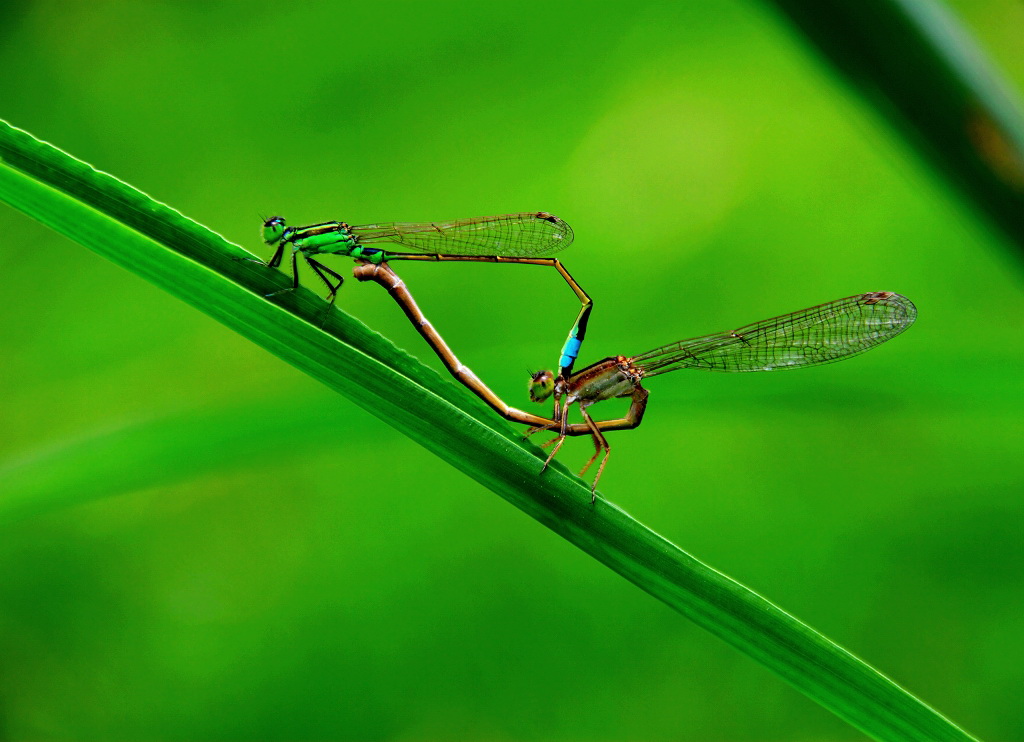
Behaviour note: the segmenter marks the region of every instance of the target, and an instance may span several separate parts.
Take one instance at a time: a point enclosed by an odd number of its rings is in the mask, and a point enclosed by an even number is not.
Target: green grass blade
[[[1024,109],[1010,87],[960,23],[944,6],[933,0],[841,0],[835,3],[812,0],[769,0],[790,18],[847,80],[899,128],[927,161],[933,164],[976,209],[986,215],[1010,237],[1018,258],[1024,258]]]
[[[803,693],[878,740],[969,740],[969,735],[874,669],[752,591],[697,560],[603,499],[591,506],[589,488],[559,466],[540,475],[540,451],[522,442],[504,422],[483,410],[463,392],[339,311],[323,332],[318,326],[323,303],[308,291],[271,302],[262,295],[282,284],[284,277],[260,267],[230,260],[244,251],[134,189],[7,125],[0,130],[0,199],[195,306],[375,414],[652,595],[782,676]]]
[[[261,296],[291,285],[284,274],[238,258],[253,258],[252,254],[109,174],[103,173],[5,122],[0,121],[0,161],[100,211],[113,216],[120,225],[148,237],[191,262],[196,263]],[[332,312],[324,330],[341,341],[359,347],[361,351],[378,360],[383,360],[421,385],[479,419],[491,419],[492,413],[482,402],[464,394],[434,372],[355,319],[340,312]],[[324,302],[315,294],[303,287],[294,292],[275,297],[274,302],[318,328],[324,319]],[[98,243],[92,249],[128,270],[139,272],[143,267],[130,252],[106,249]],[[63,222],[63,227],[49,225],[74,239],[75,226]],[[175,294],[173,275],[160,284]]]

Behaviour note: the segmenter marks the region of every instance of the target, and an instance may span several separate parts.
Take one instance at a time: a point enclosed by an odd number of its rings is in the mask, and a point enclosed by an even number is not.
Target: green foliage
[[[379,416],[628,579],[772,669],[827,708],[878,739],[963,740],[971,738],[876,671],[759,596],[698,561],[614,506],[587,506],[586,487],[555,470],[541,477],[537,458],[497,430],[505,425],[495,418],[477,420],[400,373],[389,362],[391,357],[415,365],[395,348],[379,361],[360,351],[348,331],[347,342],[266,301],[254,290],[260,283],[238,269],[241,250],[225,250],[225,258],[215,259],[218,236],[149,200],[138,191],[0,122],[0,151],[6,152],[5,161],[48,180],[45,184],[9,166],[0,171],[1,199],[190,303]],[[51,469],[48,461],[36,462],[21,477],[30,481]],[[17,489],[8,510],[27,507]],[[57,486],[79,484],[67,475]],[[79,495],[95,495],[79,485]],[[342,315],[343,324],[359,324]],[[44,488],[40,500],[51,501]],[[81,201],[66,194],[83,194]]]
[[[988,217],[1003,230],[1018,251],[1017,258],[1024,257],[1024,108],[958,21],[942,4],[928,0],[865,0],[831,5],[810,0],[767,0],[781,8],[838,69],[907,135],[908,141],[917,146],[924,157],[934,163],[983,215]]]
[[[12,739],[860,739],[857,730],[512,510],[365,410],[378,412],[511,497],[561,510],[550,522],[607,562],[643,549],[644,559],[618,562],[637,581],[867,727],[856,688],[886,687],[899,704],[869,717],[892,727],[900,717],[958,731],[746,590],[639,527],[618,506],[820,629],[986,739],[1020,736],[1023,300],[999,238],[859,100],[827,76],[790,27],[760,3],[508,6],[464,3],[262,7],[259,4],[7,5],[0,48],[6,79],[4,118],[216,226],[228,241],[80,163],[67,174],[45,148],[6,146],[6,182],[29,209],[56,206],[54,225],[161,281],[166,292],[0,207],[5,322],[0,323],[0,676],[5,732]],[[586,489],[561,469],[536,477],[537,453],[466,394],[345,314],[349,312],[437,368],[419,338],[378,288],[346,282],[326,333],[318,330],[322,301],[308,291],[268,299],[288,279],[231,257],[260,249],[259,214],[284,214],[293,223],[434,219],[544,208],[567,218],[577,240],[564,259],[597,302],[583,361],[628,353],[856,292],[896,290],[921,310],[916,326],[890,345],[831,369],[740,377],[680,373],[651,383],[651,406],[641,430],[614,435],[612,460],[601,484],[609,501],[591,510]],[[510,403],[524,405],[527,368],[549,367],[578,304],[550,272],[500,266],[402,266],[414,294],[463,359]],[[1021,9],[1013,0],[955,3],[980,40],[1019,86]],[[189,297],[336,385],[352,403],[169,294]],[[590,456],[589,443],[570,440],[560,456],[571,471]],[[819,652],[844,670],[837,677],[804,664]]]

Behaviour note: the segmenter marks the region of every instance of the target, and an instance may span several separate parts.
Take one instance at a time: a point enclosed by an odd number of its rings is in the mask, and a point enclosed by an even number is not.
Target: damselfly
[[[297,259],[300,254],[312,270],[328,287],[328,302],[332,305],[344,278],[312,257],[327,254],[348,256],[374,264],[397,260],[515,263],[554,267],[583,304],[559,357],[559,375],[567,378],[579,353],[593,304],[591,299],[557,259],[546,257],[569,246],[573,239],[572,229],[563,219],[546,212],[526,212],[429,223],[386,223],[355,226],[335,221],[300,227],[287,227],[284,218],[276,216],[265,221],[262,231],[264,242],[277,248],[266,265],[273,268],[280,267],[286,248],[291,247],[292,286],[267,296],[297,289],[299,283]],[[395,244],[411,252],[389,251],[378,246],[383,243]]]
[[[733,330],[680,341],[632,357],[620,356],[606,358],[566,378],[556,377],[549,371],[538,372],[531,377],[530,398],[539,403],[554,395],[559,434],[546,463],[554,457],[565,440],[568,410],[575,403],[593,435],[596,452],[581,472],[582,477],[603,450],[604,455],[592,485],[593,494],[610,454],[610,446],[587,410],[592,404],[615,397],[631,397],[633,401],[625,417],[610,422],[615,430],[639,426],[646,406],[648,393],[641,385],[642,379],[681,369],[739,372],[782,370],[830,363],[862,353],[898,335],[916,320],[916,308],[909,299],[893,292],[873,292],[848,297],[747,325]]]
[[[826,364],[860,354],[900,334],[916,320],[916,308],[909,299],[893,292],[872,292],[848,297],[727,331],[676,342],[636,356],[615,356],[600,361],[568,377],[557,377],[550,371],[532,373],[529,388],[531,400],[541,403],[554,395],[554,419],[542,418],[507,405],[467,367],[462,364],[419,309],[405,285],[389,267],[378,265],[358,265],[354,274],[360,280],[374,280],[387,289],[453,376],[508,420],[533,426],[527,434],[556,427],[559,435],[542,445],[555,445],[542,469],[554,458],[567,435],[591,435],[596,451],[579,474],[583,477],[600,455],[604,454],[592,487],[592,498],[611,452],[603,432],[639,427],[645,414],[649,392],[640,383],[645,378],[685,368],[731,372],[768,371]],[[595,421],[586,410],[596,402],[616,397],[631,397],[631,406],[623,418]],[[572,405],[579,405],[584,424],[568,424],[568,413]]]

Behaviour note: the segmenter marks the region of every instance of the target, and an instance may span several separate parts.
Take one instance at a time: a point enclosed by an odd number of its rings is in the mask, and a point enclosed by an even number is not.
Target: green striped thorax
[[[282,242],[290,243],[294,249],[308,256],[320,254],[332,254],[348,256],[377,264],[381,263],[386,257],[386,252],[378,248],[370,248],[359,245],[357,237],[351,233],[349,225],[343,222],[331,222],[304,227],[287,227],[283,217],[275,216],[263,222],[263,239],[266,244],[275,246]]]

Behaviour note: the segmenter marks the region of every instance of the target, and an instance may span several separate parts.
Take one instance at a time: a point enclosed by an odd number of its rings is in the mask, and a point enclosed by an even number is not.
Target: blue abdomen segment
[[[561,352],[559,367],[564,368],[571,367],[578,356],[581,347],[582,341],[573,334],[566,341]]]

